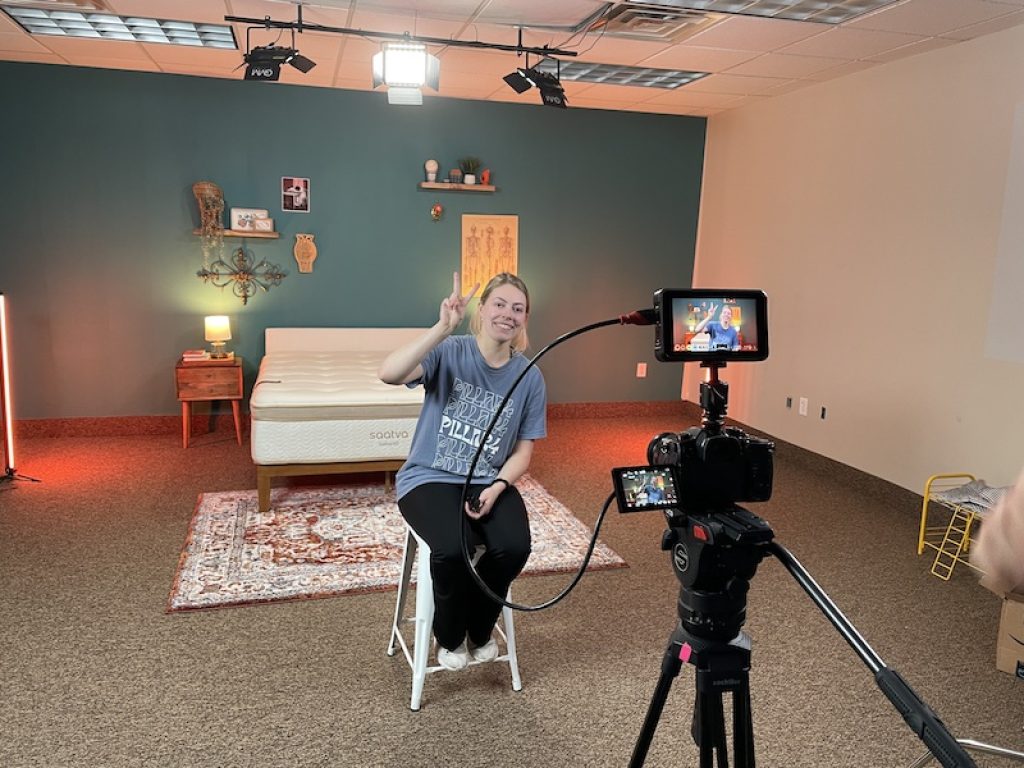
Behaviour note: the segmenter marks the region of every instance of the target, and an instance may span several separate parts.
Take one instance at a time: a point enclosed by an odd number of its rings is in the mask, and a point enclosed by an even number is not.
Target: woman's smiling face
[[[482,330],[492,339],[499,342],[512,341],[524,325],[528,315],[526,295],[512,284],[505,284],[494,288],[479,309],[482,322]]]

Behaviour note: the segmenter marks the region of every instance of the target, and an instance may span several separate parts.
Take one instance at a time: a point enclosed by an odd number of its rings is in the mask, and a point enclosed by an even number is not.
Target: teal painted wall
[[[530,329],[535,351],[565,331],[647,305],[658,287],[687,287],[691,284],[706,125],[705,119],[427,98],[422,108],[389,106],[383,94],[55,66],[0,62],[0,93],[6,114],[0,129],[6,183],[0,185],[0,289],[9,297],[17,419],[177,414],[172,365],[183,348],[202,346],[202,316],[223,313],[231,317],[236,352],[244,356],[250,385],[263,350],[262,330],[269,326],[399,326],[432,324],[460,261],[461,213],[518,214],[521,274],[530,287],[534,306]],[[654,362],[651,329],[614,327],[583,336],[550,353],[543,362],[551,402],[676,400],[679,396],[680,366]],[[282,285],[254,297],[248,305],[194,277],[202,261],[191,184],[205,178],[221,185],[227,206],[269,208],[282,239],[245,241],[252,252],[289,272]],[[418,190],[428,156],[449,168],[465,154],[478,155],[494,173],[495,195]],[[311,177],[311,212],[305,215],[280,211],[281,176]],[[299,274],[292,253],[295,232],[314,232],[319,251],[314,274]],[[434,201],[447,209],[439,224],[428,215]],[[650,362],[648,379],[635,379],[636,362]]]

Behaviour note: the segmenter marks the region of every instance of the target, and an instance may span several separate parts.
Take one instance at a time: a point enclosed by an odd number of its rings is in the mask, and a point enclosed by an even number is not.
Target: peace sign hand
[[[462,297],[460,284],[459,273],[455,272],[453,276],[453,292],[441,302],[439,313],[439,321],[449,334],[455,331],[463,320],[467,306],[479,288],[478,282],[468,294]]]
[[[713,318],[718,308],[718,304],[712,303],[709,309],[707,314],[709,318]]]

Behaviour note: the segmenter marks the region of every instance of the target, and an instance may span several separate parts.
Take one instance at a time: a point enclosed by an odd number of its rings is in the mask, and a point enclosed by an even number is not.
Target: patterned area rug
[[[273,489],[270,511],[259,514],[256,490],[200,494],[167,608],[169,612],[351,594],[397,588],[406,528],[392,490],[381,485],[338,487]],[[592,533],[537,482],[524,476],[517,484],[529,511],[533,547],[524,574],[576,571],[581,563]],[[627,567],[619,556],[599,541],[587,570]]]

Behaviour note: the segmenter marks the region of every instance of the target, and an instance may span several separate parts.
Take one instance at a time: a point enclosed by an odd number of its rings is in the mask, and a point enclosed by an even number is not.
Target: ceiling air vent
[[[713,26],[726,17],[723,15],[656,5],[630,3],[612,7],[604,16],[592,25],[591,31],[614,37],[670,43],[682,41]]]

